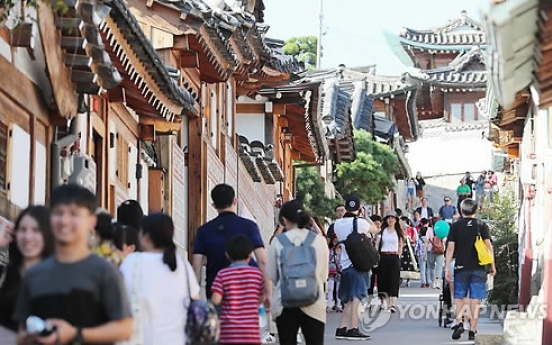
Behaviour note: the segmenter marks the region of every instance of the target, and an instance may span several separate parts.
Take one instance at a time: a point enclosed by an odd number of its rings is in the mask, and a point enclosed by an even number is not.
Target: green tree
[[[292,37],[286,41],[283,50],[286,55],[291,55],[296,57],[298,61],[305,63],[306,68],[310,70],[314,69],[317,63],[317,47],[318,41],[317,37],[313,36],[304,36],[302,37]]]
[[[334,218],[334,209],[340,201],[327,198],[325,191],[325,186],[318,169],[314,167],[297,169],[296,184],[296,198],[302,201],[306,209],[322,221],[325,218]]]
[[[518,208],[515,196],[512,190],[510,189],[493,198],[492,202],[483,203],[479,217],[488,223],[493,241],[493,248],[495,255],[495,264],[497,273],[494,279],[493,289],[488,292],[488,298],[489,303],[499,305],[509,305],[518,303],[518,270],[519,266],[518,251],[518,235],[516,229],[516,219]]]
[[[398,160],[392,149],[388,146],[374,141],[370,133],[363,130],[356,130],[354,133],[357,155],[356,159],[352,162],[348,163],[341,163],[337,165],[337,180],[335,184],[337,189],[341,195],[355,194],[367,203],[374,204],[384,200],[389,190],[394,187],[393,175],[398,172]]]

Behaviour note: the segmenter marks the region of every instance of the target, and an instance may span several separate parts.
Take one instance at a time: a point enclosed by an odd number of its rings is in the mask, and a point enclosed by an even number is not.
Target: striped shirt
[[[211,292],[222,295],[222,300],[220,318],[221,325],[220,344],[261,344],[259,322],[259,315],[258,311],[260,298],[263,294],[264,290],[264,281],[262,272],[258,268],[244,265],[234,265],[219,271],[211,288]]]

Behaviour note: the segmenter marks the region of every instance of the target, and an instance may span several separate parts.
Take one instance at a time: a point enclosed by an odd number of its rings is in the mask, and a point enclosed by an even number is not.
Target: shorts
[[[422,188],[422,190],[416,190],[416,196],[419,198],[423,198],[425,196],[425,192]]]
[[[408,188],[407,191],[407,195],[410,196],[414,196],[415,194],[415,189],[412,188]]]
[[[351,266],[341,272],[341,282],[338,293],[339,299],[345,304],[355,299],[361,300],[367,297],[367,291],[369,287],[370,280],[366,278],[369,276],[367,272],[361,272],[357,270],[352,266]]]
[[[486,292],[487,273],[483,270],[471,270],[466,271],[456,271],[454,274],[454,299],[463,299],[468,297],[468,294],[470,299],[482,299],[486,298],[487,290]]]

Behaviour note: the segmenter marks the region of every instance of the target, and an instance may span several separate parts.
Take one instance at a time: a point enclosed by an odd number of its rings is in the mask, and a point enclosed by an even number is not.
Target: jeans
[[[444,254],[437,255],[430,252],[428,252],[427,257],[427,268],[426,277],[428,283],[433,282],[437,279],[441,279],[443,276]]]
[[[324,344],[324,339],[325,323],[319,321],[307,315],[299,308],[284,308],[282,314],[276,318],[276,321],[280,343],[282,345],[297,345],[297,335],[300,328],[304,336],[307,345],[319,345]]]
[[[424,259],[423,255],[418,255],[418,263],[420,274],[421,284],[428,284],[429,282],[427,279],[426,275],[427,273],[427,257],[424,261]]]

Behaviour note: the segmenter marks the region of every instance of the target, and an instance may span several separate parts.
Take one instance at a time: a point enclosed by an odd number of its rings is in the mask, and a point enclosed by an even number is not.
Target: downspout
[[[56,126],[54,133],[54,139],[58,140],[53,141],[51,145],[51,189],[55,188],[62,184],[61,179],[61,162],[60,158],[61,150],[65,147],[74,143],[78,139],[79,127],[79,113],[71,121],[68,135],[60,139],[57,139],[58,129]],[[90,111],[88,108],[88,115],[90,115]]]

